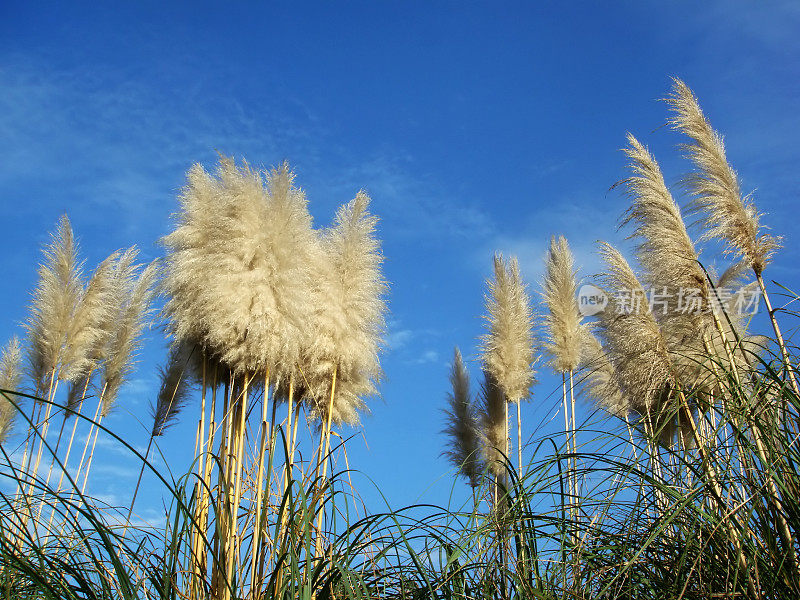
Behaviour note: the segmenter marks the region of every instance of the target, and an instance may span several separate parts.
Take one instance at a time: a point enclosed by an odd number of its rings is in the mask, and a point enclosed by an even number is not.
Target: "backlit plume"
[[[717,239],[726,243],[726,253],[744,259],[756,273],[760,274],[780,245],[780,239],[763,232],[759,222],[760,215],[749,197],[742,197],[737,174],[727,161],[723,139],[712,127],[704,115],[695,96],[685,83],[679,79],[675,79],[672,93],[667,100],[674,113],[670,122],[672,126],[687,135],[693,141],[683,146],[696,167],[696,171],[688,178],[687,184],[694,198],[692,208],[700,214],[701,221],[706,231],[702,239]]]

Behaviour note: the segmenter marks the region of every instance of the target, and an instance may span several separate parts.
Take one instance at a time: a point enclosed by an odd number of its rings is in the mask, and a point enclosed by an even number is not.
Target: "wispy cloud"
[[[575,258],[575,263],[582,277],[590,277],[600,271],[602,266],[595,250],[595,241],[606,240],[618,243],[624,236],[617,231],[617,219],[624,209],[624,199],[611,193],[592,201],[589,197],[557,199],[532,211],[529,217],[517,224],[514,229],[507,228],[498,231],[486,240],[486,244],[477,248],[474,257],[475,264],[482,270],[488,272],[492,253],[498,251],[507,256],[517,256],[525,279],[532,288],[537,288],[544,274],[544,259],[551,236],[561,234],[567,237]]]
[[[432,349],[428,349],[421,352],[417,357],[412,359],[407,362],[410,364],[417,364],[415,365],[434,363],[439,362],[440,358],[439,352]]]

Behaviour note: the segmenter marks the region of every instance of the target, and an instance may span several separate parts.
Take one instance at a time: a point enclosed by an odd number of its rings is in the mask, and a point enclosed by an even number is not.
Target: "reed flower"
[[[51,242],[44,250],[44,260],[39,269],[39,277],[30,310],[30,315],[26,324],[29,340],[29,363],[30,373],[39,392],[46,391],[49,384],[48,380],[58,369],[62,363],[68,332],[71,326],[74,309],[78,305],[82,292],[82,267],[78,259],[77,250],[69,220],[64,214],[59,221],[56,233],[51,235]]]
[[[481,402],[479,418],[483,451],[482,456],[488,470],[497,477],[501,477],[505,475],[504,462],[504,454],[506,450],[507,426],[506,410],[507,406],[504,394],[497,381],[489,371],[485,370],[480,396]]]
[[[622,225],[633,225],[633,232],[630,237],[637,238],[636,255],[640,265],[645,269],[648,284],[655,286],[665,286],[677,289],[698,289],[706,305],[698,308],[706,309],[708,300],[708,287],[705,274],[699,264],[696,250],[684,223],[680,209],[666,185],[658,164],[648,150],[633,135],[628,134],[628,147],[624,150],[630,160],[629,167],[633,175],[622,182],[627,190],[631,205],[623,218]]]
[[[445,411],[447,423],[444,432],[448,437],[448,449],[443,453],[466,479],[473,488],[479,485],[482,470],[480,428],[476,408],[471,397],[469,375],[462,358],[460,351],[456,347],[450,377],[452,390],[448,395],[448,407]]]
[[[494,258],[494,279],[487,282],[488,290],[485,300],[487,313],[484,317],[488,326],[488,332],[481,336],[481,357],[485,370],[489,372],[509,401],[517,402],[528,397],[535,378],[533,366],[535,362],[534,350],[535,342],[533,331],[534,318],[528,293],[521,277],[517,260],[513,258],[505,265],[501,254],[496,254]]]
[[[698,256],[682,217],[680,209],[666,185],[658,164],[646,148],[633,135],[628,134],[628,146],[625,150],[632,176],[622,182],[632,203],[620,225],[632,225],[633,233],[628,237],[636,239],[636,257],[643,270],[643,280],[659,298],[658,304],[652,299],[651,308],[660,325],[669,347],[675,350],[672,359],[685,384],[699,385],[701,380],[707,379],[708,369],[702,365],[705,354],[704,340],[713,334],[713,321],[709,311],[712,305],[707,278],[698,261]]]
[[[607,271],[603,276],[604,289],[610,298],[609,306],[599,315],[598,327],[603,342],[616,373],[621,392],[631,399],[632,407],[644,415],[662,411],[662,393],[666,382],[670,380],[672,367],[661,330],[648,304],[647,295],[633,270],[619,251],[608,243],[600,243],[600,253],[607,265]]]
[[[120,258],[120,253],[114,253],[99,265],[83,289],[76,305],[67,331],[60,378],[72,382],[83,380],[97,365],[97,348],[104,344],[109,333],[109,325],[115,315],[116,305],[113,296],[114,287],[115,267]]]
[[[368,212],[370,198],[362,191],[349,203],[339,208],[332,227],[322,232],[319,243],[320,252],[315,263],[312,291],[315,302],[312,324],[312,343],[308,346],[303,363],[303,381],[314,404],[313,414],[319,416],[327,415],[333,372],[337,372],[332,418],[336,423],[358,423],[358,412],[365,408],[364,397],[374,393],[381,374],[379,355],[385,332],[386,295],[388,286],[381,269],[383,258],[375,231],[378,219]]]
[[[545,348],[552,357],[552,364],[555,370],[562,373],[576,370],[581,356],[581,343],[585,336],[585,325],[583,325],[577,302],[577,284],[573,257],[565,236],[552,237],[546,261],[546,268],[543,286],[543,298],[548,310],[544,317],[544,321],[548,335]]]
[[[161,368],[161,384],[155,405],[151,407],[154,425],[150,434],[154,437],[162,436],[165,430],[176,422],[179,413],[189,400],[189,394],[191,390],[192,372],[194,357],[199,351],[194,347],[187,345],[180,345],[171,349],[166,368]]]
[[[104,354],[104,361],[102,367],[102,416],[106,417],[114,405],[119,390],[129,376],[134,366],[135,356],[141,345],[141,337],[150,313],[150,306],[153,296],[158,274],[158,265],[154,261],[140,270],[132,265],[121,265],[117,275],[117,301],[118,309],[115,320],[115,326],[108,339]]]
[[[750,198],[742,196],[737,174],[727,161],[723,139],[711,126],[702,111],[697,100],[687,85],[679,79],[675,79],[672,94],[666,99],[674,113],[670,124],[693,140],[683,146],[697,169],[687,180],[688,187],[694,198],[692,204],[693,211],[701,214],[700,221],[706,230],[702,239],[716,239],[725,243],[725,253],[745,260],[757,275],[763,271],[780,245],[780,239],[764,233],[760,223],[760,216]]]
[[[294,176],[285,163],[265,176],[247,166],[237,167],[232,159],[222,157],[214,177],[196,164],[187,173],[187,183],[180,195],[181,208],[176,229],[162,240],[167,249],[164,288],[168,296],[165,312],[169,319],[168,329],[175,341],[195,343],[238,373],[268,371],[275,377],[288,375],[295,367],[308,337],[308,325],[313,307],[311,295],[311,267],[317,246],[304,193],[293,185]]]
[[[613,415],[625,419],[631,411],[631,399],[622,392],[619,384],[616,371],[606,352],[597,338],[591,331],[587,330],[583,343],[582,364],[587,372],[584,385],[590,396],[594,398],[598,406]]]
[[[22,379],[23,362],[22,349],[19,341],[15,335],[4,348],[0,357],[0,390],[15,391],[19,390]],[[0,393],[0,445],[4,442],[12,429],[18,410],[9,400],[4,393]]]

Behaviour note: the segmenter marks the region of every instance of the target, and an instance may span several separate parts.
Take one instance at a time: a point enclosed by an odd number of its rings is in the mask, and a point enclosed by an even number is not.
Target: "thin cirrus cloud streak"
[[[333,138],[333,132],[323,125],[301,101],[283,99],[275,106],[232,101],[224,106],[205,100],[201,84],[181,96],[114,73],[87,74],[46,68],[28,59],[17,57],[0,65],[0,134],[5,142],[0,151],[0,187],[9,196],[18,195],[21,183],[29,184],[34,177],[40,181],[39,202],[57,202],[45,195],[45,185],[63,185],[77,201],[71,205],[53,206],[55,212],[65,211],[88,218],[99,210],[110,210],[142,237],[152,216],[171,212],[172,200],[190,163],[215,160],[215,151],[246,158],[256,165],[287,159],[297,167],[300,186],[321,190],[326,198],[310,198],[316,206],[333,206],[363,187],[373,196],[375,207],[384,224],[384,236],[481,235],[488,231],[487,219],[480,210],[453,199],[431,179],[414,173],[413,159],[397,159],[403,154],[387,148],[367,159],[354,158],[355,151]],[[327,200],[330,191],[335,198]]]
[[[595,241],[599,239],[616,240],[621,237],[617,233],[617,215],[621,213],[622,199],[607,195],[599,197],[595,203],[585,200],[556,200],[548,204],[546,209],[535,211],[525,224],[513,231],[497,229],[484,246],[480,246],[474,254],[473,261],[480,270],[488,273],[489,261],[485,258],[495,251],[501,251],[504,255],[517,257],[524,280],[531,286],[537,286],[544,276],[544,260],[550,235],[559,234],[566,236],[571,246],[580,277],[587,279],[601,271],[602,263],[596,254]],[[547,210],[546,219],[541,210]]]

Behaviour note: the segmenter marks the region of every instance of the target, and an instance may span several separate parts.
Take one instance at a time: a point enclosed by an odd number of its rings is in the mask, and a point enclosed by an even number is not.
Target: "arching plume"
[[[134,270],[118,274],[118,282],[121,287],[116,290],[122,294],[117,298],[118,310],[114,328],[108,340],[101,376],[102,388],[102,417],[107,416],[116,401],[118,392],[133,368],[136,353],[141,345],[141,335],[146,325],[158,272],[157,263],[150,263],[136,275]]]
[[[109,333],[109,324],[113,320],[117,306],[113,296],[114,288],[115,266],[120,258],[120,253],[113,253],[99,265],[82,291],[66,333],[66,341],[60,378],[67,381],[74,382],[84,379],[97,365],[97,348],[105,343]]]
[[[668,345],[673,350],[672,359],[685,384],[696,386],[709,379],[709,369],[703,365],[705,353],[704,341],[713,335],[714,322],[709,312],[712,305],[707,278],[699,263],[694,245],[688,233],[679,208],[667,187],[657,162],[644,146],[633,136],[628,134],[629,145],[625,150],[632,176],[622,182],[632,203],[620,225],[632,225],[633,231],[629,237],[636,240],[636,257],[643,270],[643,281],[650,287],[652,312],[659,323]]]
[[[623,393],[618,382],[616,372],[614,367],[598,339],[588,329],[583,344],[582,363],[587,373],[584,385],[590,396],[596,401],[597,405],[609,413],[624,419],[631,410],[630,398]]]
[[[702,111],[697,100],[687,85],[679,79],[674,79],[673,91],[666,100],[675,114],[669,124],[692,139],[683,147],[698,169],[688,177],[687,184],[694,198],[692,208],[700,214],[701,222],[706,229],[702,239],[717,239],[725,243],[725,252],[746,261],[756,274],[760,274],[780,245],[780,239],[763,232],[759,222],[760,216],[750,199],[741,195],[740,186],[736,173],[728,163],[722,137],[714,131]]]
[[[599,316],[599,332],[616,373],[621,391],[631,399],[633,407],[642,414],[658,414],[662,408],[660,404],[662,391],[671,374],[671,366],[666,346],[659,326],[650,309],[645,291],[628,263],[618,250],[606,243],[600,243],[600,253],[607,265],[608,270],[603,276],[604,291],[609,295],[609,304]]]
[[[162,436],[165,430],[176,422],[179,412],[188,402],[193,374],[193,354],[200,352],[194,346],[180,345],[171,349],[166,368],[161,368],[161,385],[155,405],[150,407],[153,418],[153,427],[150,434],[154,437]]]

